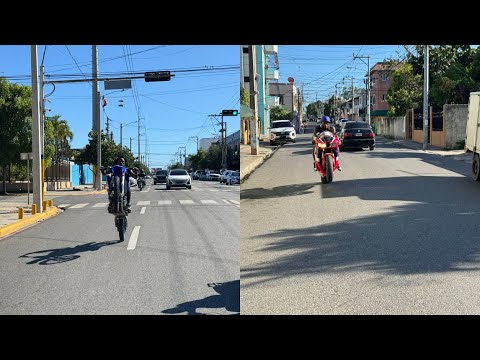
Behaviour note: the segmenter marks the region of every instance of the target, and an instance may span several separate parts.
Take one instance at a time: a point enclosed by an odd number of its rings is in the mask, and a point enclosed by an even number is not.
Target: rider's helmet
[[[123,156],[119,156],[116,160],[116,164],[121,166],[125,166],[126,162],[124,157]]]
[[[330,117],[325,115],[325,117],[324,115],[321,119],[321,122],[330,123],[331,123]]]

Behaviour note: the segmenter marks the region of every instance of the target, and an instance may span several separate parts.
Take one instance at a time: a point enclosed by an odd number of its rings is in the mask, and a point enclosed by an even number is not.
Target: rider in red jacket
[[[317,170],[315,164],[315,137],[318,132],[329,131],[333,133],[334,134],[336,133],[335,129],[333,125],[329,126],[331,122],[330,117],[328,116],[323,116],[321,120],[321,123],[315,127],[314,132],[312,138],[312,145],[314,145],[312,152],[313,157],[314,161],[314,171],[316,171]],[[339,163],[339,151],[337,147],[334,151],[334,153],[335,157],[338,164],[338,170],[342,172],[342,169]]]

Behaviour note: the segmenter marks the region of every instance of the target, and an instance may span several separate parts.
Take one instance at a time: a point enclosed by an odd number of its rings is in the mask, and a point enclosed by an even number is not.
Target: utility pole
[[[44,175],[45,171],[44,164],[44,126],[45,114],[46,108],[45,110],[44,87],[44,68],[43,63],[40,67],[40,83],[39,87],[40,109],[40,137],[41,159],[41,185],[42,191],[41,190],[42,205],[44,200]],[[27,174],[27,178],[29,182],[29,174]]]
[[[197,150],[197,154],[199,150],[199,146],[198,139],[199,139],[198,136],[190,136],[189,139],[193,139],[196,138]]]
[[[221,120],[221,130],[222,148],[222,163],[221,165],[222,169],[226,169],[226,154],[225,150],[226,138],[226,123],[224,123],[223,116],[223,114],[222,113]]]
[[[141,157],[140,146],[140,117],[138,117],[138,161],[141,162],[141,158],[140,155]]]
[[[100,110],[100,94],[98,90],[98,49],[97,45],[92,45],[92,116],[94,127],[97,133],[97,163],[95,181],[95,187],[98,191],[102,189],[102,175],[100,171],[101,163],[101,133]]]
[[[371,91],[370,70],[370,56],[359,56],[353,55],[353,59],[360,59],[365,65],[365,63],[362,58],[367,58],[367,64],[366,62],[367,68],[367,120],[368,124],[371,124],[371,114],[370,116],[371,108],[370,102],[371,100],[371,94],[370,96]]]
[[[352,104],[352,120],[354,120],[354,78],[352,77]]]
[[[42,212],[42,194],[43,190],[41,182],[42,177],[41,170],[41,156],[40,133],[40,109],[39,98],[38,75],[38,70],[37,45],[31,45],[31,62],[32,84],[32,142],[33,164],[32,168],[33,178],[33,200],[32,204],[35,204],[37,211]]]
[[[257,90],[256,67],[256,45],[249,45],[249,67],[250,101],[250,106],[252,110],[253,116],[251,121],[250,128],[251,155],[258,155],[259,141],[257,134],[258,133],[257,116],[258,118],[257,112],[258,114],[257,108],[258,104],[257,99],[258,94]]]
[[[122,144],[123,130],[122,132],[123,125],[124,124],[120,123],[120,146],[122,149]],[[130,149],[131,147],[131,137],[130,139]]]
[[[427,149],[428,142],[429,128],[429,113],[428,102],[429,80],[429,45],[425,45],[424,49],[424,81],[423,104],[423,132],[424,137],[423,146],[423,150]]]
[[[132,137],[130,137],[130,152],[132,149]]]

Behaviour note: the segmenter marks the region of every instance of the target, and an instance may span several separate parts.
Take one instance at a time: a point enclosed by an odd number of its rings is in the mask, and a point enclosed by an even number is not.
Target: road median
[[[54,216],[61,212],[61,210],[54,206],[48,208],[45,212],[32,215],[27,218],[18,220],[2,227],[0,227],[0,239],[6,236],[23,229],[29,226],[38,222]]]

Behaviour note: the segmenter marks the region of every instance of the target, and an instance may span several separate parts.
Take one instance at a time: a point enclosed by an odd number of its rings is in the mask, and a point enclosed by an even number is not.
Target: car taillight
[[[344,133],[344,136],[342,137],[347,138],[352,137],[354,136],[350,133]]]
[[[366,134],[368,138],[369,137],[373,137],[371,138],[375,137],[375,135],[373,132],[371,133]]]

